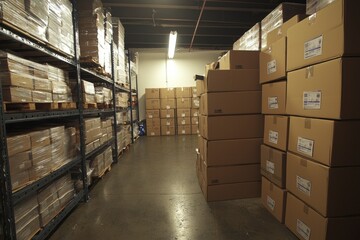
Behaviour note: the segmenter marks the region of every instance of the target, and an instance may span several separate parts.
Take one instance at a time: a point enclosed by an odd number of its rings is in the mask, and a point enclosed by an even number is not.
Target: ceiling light
[[[168,54],[168,58],[171,59],[174,57],[176,44],[177,37],[177,33],[176,31],[172,31],[170,32],[169,41]]]

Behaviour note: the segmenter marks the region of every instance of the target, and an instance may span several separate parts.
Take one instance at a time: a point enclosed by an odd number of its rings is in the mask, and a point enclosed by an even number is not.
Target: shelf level
[[[15,123],[33,121],[58,118],[70,117],[79,116],[79,111],[76,109],[72,110],[53,111],[43,112],[29,112],[5,113],[4,116],[5,123]]]
[[[86,154],[85,158],[88,159],[98,154],[99,153],[103,152],[106,148],[113,145],[115,138],[114,140],[114,136],[112,139],[102,145],[96,149],[87,154]]]

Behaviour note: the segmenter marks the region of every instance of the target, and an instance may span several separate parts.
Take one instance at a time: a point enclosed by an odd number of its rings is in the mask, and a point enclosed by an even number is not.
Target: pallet
[[[14,193],[20,190],[33,183],[34,181],[35,183],[35,180],[31,180],[13,189],[12,190],[13,194]]]
[[[109,166],[102,171],[99,175],[95,176],[92,177],[98,178],[102,178],[106,173],[111,171],[111,165]]]
[[[112,104],[106,103],[97,103],[97,108],[100,109],[108,109],[112,108]]]
[[[97,109],[97,103],[83,103],[83,108],[86,109]]]
[[[87,56],[85,57],[80,57],[80,61],[82,66],[86,68],[92,68],[90,69],[97,68],[102,68],[100,64],[91,56]]]
[[[4,102],[3,104],[3,108],[5,112],[18,111],[42,111],[57,110],[76,109],[76,103],[74,102],[62,102],[40,103],[28,102],[20,103]]]

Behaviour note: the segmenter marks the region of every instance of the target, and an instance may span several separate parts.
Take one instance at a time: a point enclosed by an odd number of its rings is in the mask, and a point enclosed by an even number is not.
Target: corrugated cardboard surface
[[[248,91],[246,92],[241,92],[209,93],[203,94],[201,98],[200,110],[200,114],[205,115],[224,115],[247,114],[252,114],[261,113],[261,91]]]
[[[146,110],[146,118],[160,118],[160,114],[159,112],[161,111],[157,110]]]
[[[175,126],[175,119],[173,118],[167,118],[165,119],[160,119],[161,121],[161,126]]]
[[[160,136],[160,126],[147,126],[147,136]]]
[[[160,102],[161,103],[160,106],[161,104],[161,109],[175,109],[176,107],[176,99],[174,98],[162,98]]]
[[[177,98],[176,100],[177,108],[188,108],[190,109],[192,105],[192,98]]]
[[[196,80],[196,87],[197,91],[196,89],[198,96],[199,96],[205,92],[205,81],[203,80]]]
[[[146,99],[159,99],[160,97],[160,89],[158,88],[146,88],[145,91],[145,95]]]
[[[163,118],[174,118],[175,116],[175,109],[163,109],[161,110],[160,111],[160,117]]]
[[[286,103],[287,87],[286,89],[287,82],[285,81],[281,81],[277,82],[264,84],[262,86],[262,113],[265,114],[286,114]]]
[[[146,109],[152,110],[153,109],[160,109],[160,99],[146,99]]]
[[[160,118],[147,118],[146,121],[147,126],[160,126]]]
[[[325,218],[302,202],[302,201],[295,197],[291,193],[287,193],[285,225],[300,239],[319,240],[355,239],[358,239],[360,236],[360,217],[329,218]]]
[[[190,117],[179,117],[178,116],[177,121],[178,126],[183,125],[190,125],[192,124],[191,121]]]
[[[360,121],[339,121],[316,119],[296,117],[290,117],[290,124],[289,135],[288,150],[292,152],[329,166],[360,166],[360,152],[355,150],[360,147],[360,139],[358,135],[360,132]]]
[[[360,15],[358,10],[360,7],[360,1],[352,1],[338,0],[329,5],[325,8],[305,19],[288,30],[288,50],[287,55],[288,59],[287,70],[289,71],[342,56],[360,56],[360,33],[358,30],[358,25],[353,23],[360,23]]]
[[[177,111],[177,117],[190,117],[191,115],[191,109],[187,108],[188,109],[182,109],[178,108]]]
[[[176,98],[188,98],[192,97],[192,88],[190,87],[177,87],[176,90]]]
[[[360,58],[340,58],[315,65],[288,73],[287,93],[287,106],[286,110],[288,114],[312,117],[336,119],[360,119],[360,112],[358,107],[360,104],[360,96],[359,92],[360,86],[360,73],[359,69],[360,63]]]
[[[199,123],[199,117],[191,117],[191,124],[194,125],[198,125]]]
[[[173,126],[161,126],[161,135],[175,135],[176,131],[175,132],[175,127]]]
[[[261,194],[262,202],[264,206],[280,223],[284,223],[285,219],[286,196],[287,191],[284,189],[282,189],[277,186],[268,180],[264,177],[262,177],[262,192]]]
[[[160,88],[160,98],[164,99],[168,98],[173,99],[171,98],[175,98],[176,94],[175,93],[175,89],[173,88]]]
[[[326,217],[336,217],[356,215],[360,215],[360,187],[350,187],[352,184],[360,182],[360,167],[344,167],[330,168],[323,165],[290,153],[287,154],[286,185],[287,189],[322,215]]]
[[[179,125],[177,129],[178,129],[177,131],[178,135],[188,135],[192,134],[191,129],[191,125],[181,125],[181,126]]]
[[[219,69],[222,70],[245,69],[258,69],[259,67],[259,51],[243,51],[229,50],[219,61]]]
[[[260,197],[261,195],[261,182],[259,181],[257,182],[247,182],[239,183],[223,184],[207,186],[207,195],[206,197],[207,201],[219,201],[236,199],[255,198]]]
[[[273,148],[269,147],[265,145],[261,145],[261,174],[271,181],[272,182],[281,188],[285,188],[286,178],[286,153]]]
[[[265,115],[264,136],[264,143],[270,146],[278,149],[286,152],[287,148],[288,136],[289,118],[288,116],[270,115]]]
[[[197,117],[201,114],[199,114],[199,109],[193,109],[192,107],[191,112],[191,116],[193,117]]]
[[[196,135],[199,134],[199,126],[197,125],[192,124],[191,127],[191,133],[192,135]]]

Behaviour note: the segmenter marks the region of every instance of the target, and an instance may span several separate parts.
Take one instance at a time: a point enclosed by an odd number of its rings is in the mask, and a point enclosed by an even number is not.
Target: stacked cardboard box
[[[96,95],[94,83],[83,80],[82,81],[82,85],[83,103],[86,104],[96,104]]]
[[[256,23],[256,24],[241,36],[233,45],[233,50],[240,50],[255,51],[259,51],[261,48],[261,30],[260,23]]]
[[[115,61],[115,74],[114,79],[116,83],[121,84],[125,84],[126,82],[126,73],[125,68],[126,70],[125,57],[125,42],[124,44],[125,38],[125,30],[119,18],[115,18],[113,17],[112,19],[114,31],[114,37],[113,35],[114,41],[114,51],[118,50],[117,51],[116,57],[118,57],[118,62]],[[117,48],[115,46],[116,44]]]
[[[260,168],[260,145],[262,141],[264,120],[261,114],[261,88],[259,82],[259,51],[230,51],[221,58],[217,64],[207,65],[205,80],[196,85],[203,84],[202,88],[198,88],[200,95],[200,120],[199,155],[197,163],[197,171],[200,185],[207,201],[213,201],[256,197],[260,196],[261,185]],[[210,70],[214,65],[219,65],[219,70]]]
[[[306,14],[310,15],[313,14],[322,9],[331,3],[335,1],[336,0],[307,0],[306,3]]]
[[[360,98],[358,93],[359,83],[360,48],[357,43],[360,39],[355,22],[360,22],[360,17],[357,10],[360,6],[359,2],[353,1],[336,0],[310,17],[305,19],[288,30],[288,41],[287,64],[288,75],[286,112],[290,115],[290,122],[286,173],[286,187],[288,191],[285,223],[288,228],[301,239],[356,239],[360,237],[360,209],[358,203],[360,199],[360,189],[353,184],[360,181],[360,166],[358,154],[356,150],[360,145],[358,134],[360,130],[360,113],[358,109]]]
[[[146,103],[146,120],[147,132],[147,136],[160,136],[161,131],[160,114],[160,89],[158,88],[147,88],[149,89],[145,89]],[[166,113],[165,116],[167,116]]]
[[[47,66],[48,80],[50,81],[52,89],[51,91],[52,93],[52,98],[53,102],[73,102],[73,97],[68,72],[58,68],[48,65]]]
[[[191,134],[191,128],[192,122],[191,113],[191,109],[193,105],[192,91],[192,87],[180,87],[175,89],[176,95],[176,124],[177,134],[180,135],[187,135]]]
[[[109,119],[102,119],[101,122],[101,127],[102,137],[100,139],[100,143],[101,145],[104,144],[113,138],[113,129],[114,131],[112,124],[112,119],[108,118]]]
[[[102,131],[101,130],[101,121],[100,117],[96,117],[98,118],[89,118],[84,120],[84,124],[85,142],[86,146],[85,147],[85,153],[88,153],[92,151],[101,146]]]
[[[192,112],[190,113],[191,119],[191,134],[196,135],[200,134],[199,129],[199,117],[200,97],[197,93],[197,89],[196,87],[192,87],[192,105],[190,111]]]
[[[123,92],[119,92],[117,93],[116,94],[116,107],[125,108],[129,107],[128,106],[129,98],[129,93]]]
[[[104,173],[111,165],[113,161],[112,150],[111,146],[110,148],[109,146],[105,151],[96,156],[91,160],[90,161],[90,168],[94,169],[93,170],[92,175],[94,177],[101,177]]]
[[[176,92],[175,88],[161,88],[159,89],[160,95],[160,116],[161,134],[162,136],[167,135],[175,135],[176,133],[176,107],[177,101],[176,96]]]

